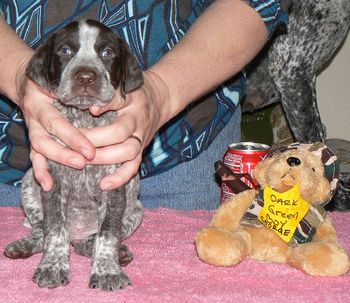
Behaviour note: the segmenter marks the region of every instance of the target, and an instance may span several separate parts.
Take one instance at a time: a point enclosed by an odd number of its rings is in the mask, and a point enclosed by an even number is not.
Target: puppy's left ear
[[[121,88],[121,92],[122,96],[139,88],[143,83],[143,75],[142,70],[139,66],[135,57],[131,52],[128,47],[126,43],[122,40],[122,52],[123,56],[122,63],[122,69]]]
[[[49,72],[51,64],[52,51],[52,47],[56,34],[52,34],[49,38],[45,43],[36,50],[33,56],[29,62],[26,70],[26,74],[30,79],[44,88],[50,90]]]

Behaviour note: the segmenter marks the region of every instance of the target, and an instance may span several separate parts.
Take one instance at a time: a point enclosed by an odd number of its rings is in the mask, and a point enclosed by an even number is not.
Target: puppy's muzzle
[[[102,87],[103,75],[97,70],[93,68],[84,66],[79,66],[71,72],[71,94],[65,98],[61,98],[61,101],[67,105],[74,106],[81,109],[85,109],[93,105],[102,106],[106,105],[110,100],[100,98]]]
[[[97,78],[96,72],[94,70],[87,68],[81,68],[75,73],[74,78],[75,84],[81,87],[84,87],[85,89],[89,87],[93,87],[95,85]]]

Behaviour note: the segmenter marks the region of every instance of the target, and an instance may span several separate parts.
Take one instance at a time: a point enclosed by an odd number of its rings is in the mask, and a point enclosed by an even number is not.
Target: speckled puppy
[[[76,253],[92,257],[92,266],[89,287],[113,290],[123,288],[131,282],[120,266],[131,262],[132,255],[122,241],[133,233],[140,223],[142,216],[142,206],[138,199],[139,189],[139,179],[137,175],[125,186],[115,190],[103,191],[99,190],[99,182],[103,176],[115,172],[119,165],[88,165],[81,171],[50,161],[49,166],[54,182],[54,188],[49,192],[44,192],[35,180],[32,170],[28,171],[23,180],[22,189],[22,203],[24,211],[32,228],[32,234],[8,245],[5,250],[5,255],[11,258],[24,258],[43,251],[43,257],[33,276],[33,280],[41,287],[52,288],[69,283],[69,268],[70,242],[74,245]],[[117,89],[123,94],[133,91],[143,84],[142,72],[138,66],[136,60],[129,51],[125,43],[106,27],[92,20],[71,23],[50,37],[47,42],[36,51],[27,68],[27,75],[35,82],[55,93],[59,98],[55,105],[63,115],[76,127],[88,128],[106,125],[116,118],[116,112],[108,112],[98,117],[92,116],[87,108],[92,105],[106,105],[111,99]]]

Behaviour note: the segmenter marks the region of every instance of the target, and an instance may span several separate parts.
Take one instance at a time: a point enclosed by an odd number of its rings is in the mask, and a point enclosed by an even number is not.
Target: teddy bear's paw
[[[236,230],[239,228],[241,219],[244,214],[249,207],[256,195],[256,190],[250,189],[252,190],[247,190],[238,194],[234,195],[230,200],[228,200],[219,207],[212,220],[210,226],[228,230]]]
[[[238,231],[231,233],[227,231],[209,227],[201,230],[197,235],[195,241],[198,254],[201,259],[205,262],[213,265],[220,266],[232,266],[237,264],[244,258],[248,255],[249,251],[249,247],[248,234],[243,231]]]
[[[289,258],[289,262],[292,266],[301,270],[310,275],[317,276],[333,276],[342,275],[349,271],[350,265],[349,256],[342,247],[335,243],[309,243],[307,244],[303,244],[297,247],[292,249],[292,252]]]

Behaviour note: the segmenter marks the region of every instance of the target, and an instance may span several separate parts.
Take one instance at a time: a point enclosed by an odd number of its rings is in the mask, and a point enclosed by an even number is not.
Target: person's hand
[[[96,148],[96,154],[93,160],[88,163],[93,164],[111,164],[122,163],[121,167],[114,173],[105,177],[101,180],[100,187],[102,190],[106,190],[120,187],[129,181],[137,172],[141,163],[143,150],[150,142],[161,125],[165,122],[167,118],[162,105],[167,92],[161,79],[155,74],[149,71],[144,73],[144,83],[142,87],[126,95],[124,100],[118,93],[111,102],[105,107],[91,107],[90,111],[93,115],[97,116],[107,111],[114,110],[118,111],[115,121],[109,125],[92,129],[81,129],[82,133],[93,143]]]
[[[46,159],[50,159],[68,166],[80,169],[86,165],[87,161],[92,159],[95,154],[95,149],[92,143],[76,128],[71,125],[58,111],[52,103],[56,97],[45,90],[23,75],[20,85],[19,83],[20,99],[19,104],[22,110],[27,127],[31,144],[31,152],[30,156],[32,163],[34,174],[37,181],[45,191],[51,190],[53,185],[53,181],[48,169],[48,164]],[[57,137],[62,143],[57,142],[52,136]]]

